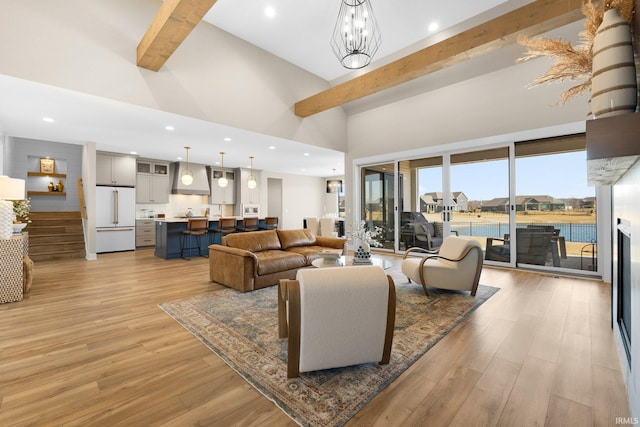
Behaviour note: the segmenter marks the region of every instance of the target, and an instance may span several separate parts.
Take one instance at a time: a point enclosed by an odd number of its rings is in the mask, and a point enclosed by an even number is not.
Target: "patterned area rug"
[[[373,398],[474,310],[494,294],[499,289],[480,285],[475,299],[466,292],[439,291],[430,288],[430,298],[425,297],[421,286],[407,283],[404,276],[393,274],[397,293],[396,323],[390,364],[386,365],[371,364],[306,373],[295,379],[287,379],[287,339],[278,339],[277,298],[277,286],[243,294],[229,288],[199,296],[161,304],[161,308],[191,332],[257,389],[298,423],[305,426],[342,426]]]

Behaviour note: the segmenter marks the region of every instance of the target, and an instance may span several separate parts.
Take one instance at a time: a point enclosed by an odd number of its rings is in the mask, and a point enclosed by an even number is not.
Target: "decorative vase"
[[[371,264],[371,260],[370,245],[366,242],[360,241],[355,243],[355,246],[353,258],[353,264]]]
[[[64,190],[64,185],[62,181],[60,179],[59,182],[56,186],[57,191],[59,192],[63,192]]]
[[[54,190],[54,186],[53,182],[50,182],[48,186],[48,190],[49,192],[53,192]]]
[[[631,34],[629,24],[619,16],[616,9],[609,9],[604,14],[603,20],[595,35],[593,46],[592,85],[591,107],[594,117],[600,118],[613,116],[635,112],[637,101],[637,82]]]

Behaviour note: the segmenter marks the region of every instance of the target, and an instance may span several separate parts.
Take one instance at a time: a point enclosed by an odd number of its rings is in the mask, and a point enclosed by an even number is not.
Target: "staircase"
[[[85,247],[82,220],[81,215],[79,211],[65,211],[63,212],[31,212],[30,215],[31,222],[24,231],[29,232],[29,255],[32,260],[39,261],[56,259],[85,258]]]

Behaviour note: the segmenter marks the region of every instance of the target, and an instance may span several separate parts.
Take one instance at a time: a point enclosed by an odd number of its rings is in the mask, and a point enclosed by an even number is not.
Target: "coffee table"
[[[375,265],[380,267],[384,269],[389,269],[392,265],[391,261],[373,255],[371,258],[373,264],[353,264],[353,256],[343,256],[339,257],[336,261],[325,261],[322,257],[312,261],[312,266],[319,268],[323,268],[340,267],[354,265]]]

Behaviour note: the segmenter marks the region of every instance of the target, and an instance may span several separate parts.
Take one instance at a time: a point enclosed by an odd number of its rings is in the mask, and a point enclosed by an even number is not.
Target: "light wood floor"
[[[160,303],[221,288],[208,281],[208,259],[166,261],[155,257],[150,249],[99,256],[98,261],[45,261],[37,263],[32,292],[23,302],[0,305],[0,426],[54,425],[78,426],[196,425],[295,425],[285,414],[253,388],[181,326],[156,306]],[[609,319],[609,286],[600,282],[485,268],[480,282],[502,289],[367,405],[348,425],[511,426],[614,426],[616,417],[628,417],[628,407]]]

